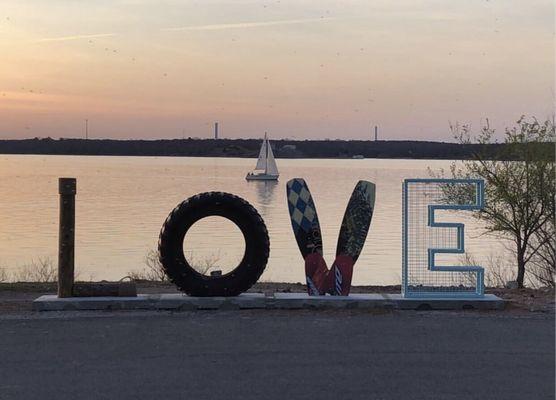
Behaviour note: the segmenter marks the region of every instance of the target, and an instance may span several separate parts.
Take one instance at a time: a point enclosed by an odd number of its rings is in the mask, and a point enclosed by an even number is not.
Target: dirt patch
[[[529,289],[530,288],[518,289],[506,289],[492,288],[485,291],[494,294],[508,301],[507,311],[521,311],[534,312],[555,313],[555,292],[553,288]]]

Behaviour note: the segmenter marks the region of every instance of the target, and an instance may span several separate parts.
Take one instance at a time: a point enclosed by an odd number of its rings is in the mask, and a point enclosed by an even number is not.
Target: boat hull
[[[261,181],[265,181],[278,180],[279,175],[258,174],[247,174],[245,178],[246,180],[251,181],[249,180]]]

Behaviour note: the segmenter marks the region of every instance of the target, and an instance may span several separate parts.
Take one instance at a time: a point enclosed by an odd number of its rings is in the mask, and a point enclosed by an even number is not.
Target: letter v
[[[327,293],[334,295],[348,295],[350,290],[353,271],[353,267],[363,248],[369,228],[374,208],[375,196],[375,184],[365,181],[359,181],[354,190],[348,203],[343,219],[337,244],[336,257],[331,269],[329,270],[322,255],[322,241],[321,232],[315,205],[306,182],[300,178],[296,178],[289,181],[286,188],[291,223],[298,246],[305,261],[305,269],[308,291],[309,295],[323,295]]]

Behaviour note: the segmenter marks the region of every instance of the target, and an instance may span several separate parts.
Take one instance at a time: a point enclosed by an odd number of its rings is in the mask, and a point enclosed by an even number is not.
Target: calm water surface
[[[281,175],[278,183],[244,181],[244,176],[256,163],[251,159],[145,157],[21,156],[0,156],[0,265],[12,273],[38,257],[49,257],[56,261],[58,226],[58,197],[57,178],[63,176],[76,177],[78,181],[76,241],[76,269],[82,279],[119,279],[130,271],[143,269],[145,254],[156,247],[160,228],[167,215],[180,201],[199,192],[216,190],[234,193],[244,198],[256,207],[265,220],[270,234],[271,254],[262,281],[304,282],[303,263],[291,231],[285,196],[285,183],[292,177],[304,177],[308,183],[317,207],[323,235],[326,259],[332,262],[343,212],[355,183],[362,178],[377,184],[376,208],[367,242],[354,271],[354,284],[399,284],[401,275],[401,185],[404,178],[428,177],[427,167],[435,170],[449,167],[450,161],[410,160],[277,160]],[[216,222],[200,224],[188,241],[188,249],[194,246],[192,258],[215,257],[220,263],[231,265],[242,251],[242,244],[228,224]],[[466,247],[480,262],[505,252],[503,244],[493,237],[481,236],[482,228],[466,213],[462,213],[460,220],[466,223]]]

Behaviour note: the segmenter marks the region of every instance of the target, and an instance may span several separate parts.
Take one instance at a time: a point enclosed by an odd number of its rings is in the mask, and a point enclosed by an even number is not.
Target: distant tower
[[[375,125],[374,129],[375,137],[375,141],[378,141],[378,126]]]
[[[88,140],[88,119],[85,119],[85,139]]]
[[[214,127],[214,138],[215,140],[218,139],[218,122],[215,122]]]

